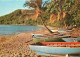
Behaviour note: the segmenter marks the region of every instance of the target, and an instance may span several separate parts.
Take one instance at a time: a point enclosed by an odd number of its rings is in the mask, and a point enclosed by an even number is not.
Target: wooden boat
[[[53,32],[58,32],[58,30],[50,30]]]
[[[62,33],[66,33],[68,31],[64,30],[60,30],[57,32]]]
[[[54,57],[56,56],[61,57],[63,56],[66,57],[64,56],[68,57],[80,57],[80,55],[78,54],[49,54],[37,51],[35,52],[39,55],[51,56],[55,56]],[[67,55],[68,55],[69,56],[67,56]]]
[[[33,37],[33,41],[36,42],[61,42],[59,41],[63,42],[65,41],[60,38],[71,37],[70,35],[62,35],[58,34],[60,35],[34,35]]]
[[[53,32],[65,33],[68,31],[65,30],[50,30]]]
[[[80,40],[80,38],[62,38],[64,41],[69,42],[79,42]]]
[[[57,54],[80,54],[80,42],[42,42],[34,44],[33,44],[29,46],[31,50],[33,50],[37,52],[39,54],[44,54],[48,55],[48,54],[52,55]]]
[[[48,38],[56,36],[65,37],[71,37],[71,35],[65,35],[65,33],[61,33],[59,34],[55,34],[51,35],[47,34],[32,34],[32,37],[37,38]]]
[[[33,38],[33,40],[35,43],[40,42],[64,42],[64,40],[63,40],[59,37],[55,37],[53,38]]]

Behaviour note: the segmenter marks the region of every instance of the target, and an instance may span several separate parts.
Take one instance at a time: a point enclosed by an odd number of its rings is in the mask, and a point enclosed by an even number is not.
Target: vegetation
[[[63,25],[67,26],[74,25],[80,23],[80,9],[78,8],[80,8],[79,4],[80,6],[80,1],[78,0],[79,1],[73,0],[52,0],[48,6],[47,7],[47,11],[54,14],[56,13],[58,15],[60,12],[60,16],[57,17],[59,17],[58,21],[56,18],[56,23],[60,26],[65,26]],[[64,18],[63,15],[63,11],[66,15]],[[78,22],[77,23],[77,21],[78,21]]]
[[[19,17],[21,13],[21,11],[19,10],[17,10],[15,11],[10,14],[3,16],[0,17],[0,24],[17,24],[21,23],[19,19]]]
[[[1,16],[0,19],[0,24],[5,25],[38,25],[42,23],[38,22],[41,20],[36,19],[38,20],[31,20],[33,19],[26,20],[26,18],[22,17],[24,18],[20,18],[22,15],[20,8],[19,10],[17,10],[11,13],[4,16]],[[26,14],[26,16],[27,16],[27,15]]]
[[[18,25],[16,24],[23,25],[42,25],[42,24],[46,25],[44,24],[52,26],[64,27],[65,26],[66,27],[76,25],[80,23],[80,0],[75,1],[77,0],[49,0],[51,1],[46,0],[45,2],[41,2],[44,0],[27,0],[24,5],[25,6],[29,6],[30,10],[32,7],[32,10],[36,10],[34,15],[35,15],[38,17],[34,19],[36,20],[31,19],[34,17],[30,18],[27,19],[27,21],[25,17],[27,16],[27,17],[30,15],[26,14],[22,14],[21,10],[17,10],[7,15],[3,16],[0,17],[0,24],[12,24],[16,25],[14,24]]]

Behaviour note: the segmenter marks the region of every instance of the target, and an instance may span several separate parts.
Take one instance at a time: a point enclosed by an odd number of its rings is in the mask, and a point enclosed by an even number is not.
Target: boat
[[[36,53],[39,55],[47,56],[51,56],[56,57],[56,56],[60,57],[64,56],[63,57],[67,56],[65,57],[80,57],[80,55],[78,54],[49,54],[37,51]]]
[[[54,39],[55,36],[66,37],[71,37],[71,35],[66,35],[66,33],[61,33],[57,34],[52,34],[54,35],[46,34],[32,34],[32,37],[35,38],[48,38],[53,37]]]
[[[53,32],[65,33],[68,31],[65,30],[50,30]]]
[[[40,42],[60,42],[58,41],[64,42],[64,40],[63,40],[59,37],[55,37],[53,38],[33,38],[33,40],[35,43]]]
[[[58,30],[50,30],[53,32],[58,32]]]
[[[80,40],[80,38],[62,38],[64,41],[69,42],[79,42]]]
[[[60,38],[71,37],[70,35],[64,35],[58,34],[60,35],[36,35],[32,36],[33,40],[35,43],[40,42],[61,42],[59,41],[63,42],[65,41]]]
[[[65,55],[63,54],[80,54],[80,42],[41,42],[39,43],[32,44],[28,47],[30,47],[30,49],[36,51],[37,54],[45,55],[43,54],[47,55],[50,55],[61,54]],[[67,57],[67,55],[65,56]]]

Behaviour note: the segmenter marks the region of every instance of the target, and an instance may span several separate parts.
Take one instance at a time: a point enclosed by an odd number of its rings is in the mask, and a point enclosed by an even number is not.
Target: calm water
[[[16,34],[24,32],[31,32],[37,30],[42,29],[42,27],[36,26],[30,26],[18,25],[0,25],[0,36],[4,36]]]

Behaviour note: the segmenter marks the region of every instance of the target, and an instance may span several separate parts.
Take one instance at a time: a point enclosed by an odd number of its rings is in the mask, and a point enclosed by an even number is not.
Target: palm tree
[[[46,26],[44,19],[43,21],[43,18],[41,14],[43,14],[44,10],[45,12],[46,7],[49,2],[46,1],[44,4],[42,2],[42,0],[28,0],[30,1],[25,1],[27,2],[23,5],[28,6],[31,8],[34,8],[37,12],[38,10],[38,16],[41,17],[41,21],[45,28],[51,33],[53,32]],[[41,5],[43,4],[43,6]]]

